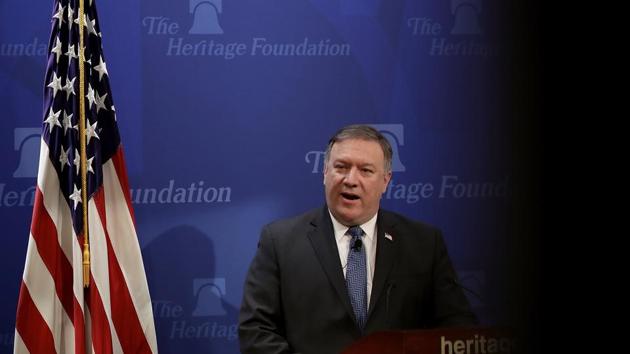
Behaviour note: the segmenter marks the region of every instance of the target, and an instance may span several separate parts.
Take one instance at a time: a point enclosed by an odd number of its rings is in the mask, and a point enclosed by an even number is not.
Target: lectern
[[[517,352],[513,335],[509,329],[501,327],[467,327],[465,328],[442,328],[425,330],[385,331],[373,333],[357,341],[342,352],[345,354],[513,354]]]

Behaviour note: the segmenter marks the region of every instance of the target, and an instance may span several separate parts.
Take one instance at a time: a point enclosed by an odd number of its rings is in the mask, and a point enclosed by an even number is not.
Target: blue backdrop
[[[153,303],[159,347],[162,353],[238,353],[236,324],[244,277],[255,250],[261,226],[275,219],[294,215],[324,203],[322,176],[323,150],[328,139],[339,127],[353,123],[371,123],[386,135],[394,147],[394,176],[381,204],[386,208],[441,227],[462,283],[480,296],[468,295],[483,324],[503,324],[507,317],[504,285],[510,274],[511,229],[507,222],[514,182],[512,128],[510,57],[505,34],[504,2],[492,0],[409,1],[401,0],[125,0],[98,1],[99,19],[116,110],[126,156],[139,237]],[[4,119],[0,120],[0,218],[2,233],[0,252],[0,353],[12,351],[16,304],[28,240],[42,121],[42,97],[52,1],[31,2],[27,10],[20,0],[2,0],[0,7],[0,97]]]

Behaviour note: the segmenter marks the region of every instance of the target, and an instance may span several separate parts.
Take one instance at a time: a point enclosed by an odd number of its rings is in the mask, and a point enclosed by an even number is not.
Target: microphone
[[[362,246],[362,242],[361,239],[357,238],[351,247],[352,250],[356,251],[360,251]]]

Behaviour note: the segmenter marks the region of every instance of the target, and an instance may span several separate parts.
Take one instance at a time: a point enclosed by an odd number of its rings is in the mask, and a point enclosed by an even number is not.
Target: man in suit
[[[381,195],[385,192],[391,177],[392,150],[390,144],[377,130],[365,125],[353,125],[340,129],[329,142],[325,156],[324,178],[326,205],[293,218],[274,222],[263,228],[257,251],[246,278],[239,320],[239,339],[242,353],[338,353],[362,336],[379,330],[429,328],[433,327],[473,325],[477,322],[458,283],[439,230],[431,226],[379,208]]]

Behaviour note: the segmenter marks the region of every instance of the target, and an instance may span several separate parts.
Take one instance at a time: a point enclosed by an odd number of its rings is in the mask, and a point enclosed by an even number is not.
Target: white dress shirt
[[[377,213],[369,220],[363,224],[359,225],[365,234],[362,239],[362,244],[365,249],[366,254],[367,278],[367,304],[369,309],[369,307],[375,264],[375,258],[377,242],[376,229]],[[338,222],[329,210],[333,226],[336,241],[343,272],[345,278],[347,266],[347,260],[352,236],[345,234],[350,228]]]

